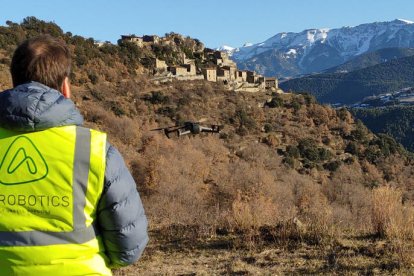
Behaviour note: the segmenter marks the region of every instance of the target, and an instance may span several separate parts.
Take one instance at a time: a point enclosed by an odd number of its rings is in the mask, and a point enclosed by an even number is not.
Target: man
[[[134,262],[139,258],[148,240],[146,217],[134,181],[118,151],[107,142],[105,133],[82,127],[83,119],[70,98],[71,92],[68,78],[71,64],[69,50],[62,41],[47,35],[43,35],[26,41],[17,48],[12,59],[11,72],[14,88],[0,93],[0,275],[111,275],[110,268],[125,266]]]

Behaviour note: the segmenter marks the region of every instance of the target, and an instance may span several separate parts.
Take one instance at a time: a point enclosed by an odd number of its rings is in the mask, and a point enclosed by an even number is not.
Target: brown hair
[[[15,86],[32,81],[36,81],[60,91],[61,87],[65,78],[69,76],[71,67],[71,63],[70,52],[65,43],[61,40],[48,35],[42,35],[24,41],[15,51],[13,56],[10,70],[12,75],[13,85]]]

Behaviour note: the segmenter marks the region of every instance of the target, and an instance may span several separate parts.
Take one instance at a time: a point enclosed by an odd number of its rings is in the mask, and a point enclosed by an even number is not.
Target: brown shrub
[[[334,236],[334,227],[332,217],[332,208],[324,194],[322,193],[319,185],[313,182],[306,182],[304,183],[297,183],[296,188],[296,204],[298,211],[299,219],[305,224],[306,230],[305,234],[306,238],[309,242],[321,243],[326,241]]]
[[[152,194],[149,200],[147,211],[154,225],[161,227],[174,224],[191,225],[215,225],[213,218],[216,217],[215,206],[208,205],[208,187],[204,182],[209,170],[208,158],[199,150],[191,145],[189,140],[184,139],[174,143],[166,139],[154,139],[150,148],[147,144],[145,154],[145,163],[141,172],[146,186],[152,189]]]
[[[94,104],[90,104],[87,111],[84,112],[85,119],[90,122],[92,122],[96,125],[102,130],[106,132],[110,136],[110,140],[114,142],[118,147],[120,143],[118,141],[125,145],[129,145],[138,146],[141,140],[140,125],[139,127],[138,122],[126,116],[120,117],[115,116],[113,113],[109,112],[102,107]]]
[[[393,188],[389,186],[384,186],[373,190],[372,195],[373,204],[372,209],[372,222],[375,233],[385,238],[390,241],[391,247],[393,252],[396,256],[398,261],[401,266],[412,266],[414,259],[414,208],[411,206],[404,206],[402,203],[402,191],[396,188]]]
[[[315,104],[312,104],[308,109],[308,116],[313,119],[314,123],[318,126],[324,124],[328,124],[330,119],[329,118],[329,111],[328,113],[329,108],[326,108],[323,106]]]
[[[391,225],[394,221],[395,216],[400,216],[401,207],[401,198],[402,194],[399,190],[392,188],[388,186],[384,186],[373,190],[372,195],[372,221],[374,232],[380,236],[385,237],[389,236],[390,227],[395,227]]]
[[[343,165],[336,171],[332,174],[331,179],[324,184],[322,188],[323,192],[331,203],[333,210],[333,220],[335,224],[346,230],[359,231],[368,231],[371,227],[370,221],[371,199],[371,190],[363,185],[366,181],[358,162],[350,165]]]
[[[280,139],[276,134],[272,133],[266,136],[263,140],[264,143],[273,148],[274,148],[280,145]]]
[[[235,199],[232,204],[232,211],[230,219],[230,224],[234,226],[236,229],[247,232],[257,230],[261,227],[266,226],[275,226],[279,219],[278,207],[276,203],[270,198],[262,194],[254,194],[251,196],[243,196],[239,190]]]
[[[381,173],[378,169],[378,167],[371,164],[368,161],[364,160],[361,164],[362,169],[365,174],[365,182],[364,184],[369,187],[376,187],[382,184],[384,184],[383,177]]]
[[[11,80],[11,76],[9,70],[9,68],[1,64],[0,65],[0,91],[11,88],[12,86]]]
[[[200,91],[202,94],[207,96],[210,95],[214,92],[214,90],[210,82],[203,82],[203,83],[202,87]]]

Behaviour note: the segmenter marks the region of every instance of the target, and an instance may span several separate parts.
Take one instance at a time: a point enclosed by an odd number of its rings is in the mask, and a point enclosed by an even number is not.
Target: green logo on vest
[[[48,173],[48,167],[43,157],[37,148],[31,140],[24,136],[19,136],[11,143],[6,152],[0,165],[0,183],[10,185],[23,184],[38,181],[46,177]]]

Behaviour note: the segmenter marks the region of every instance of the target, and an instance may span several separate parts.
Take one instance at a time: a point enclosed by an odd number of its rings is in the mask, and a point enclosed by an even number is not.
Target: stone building
[[[126,41],[134,43],[140,47],[144,46],[143,45],[143,39],[142,37],[138,37],[134,35],[121,35],[121,39],[122,41]]]
[[[195,61],[196,63],[195,59],[184,58],[183,60],[183,64],[190,64],[195,65]]]
[[[217,66],[222,66],[223,62],[224,61],[220,58],[216,58],[215,57],[214,62]]]
[[[204,77],[205,80],[215,82],[217,81],[217,69],[215,68],[203,68],[202,70]]]
[[[256,73],[253,71],[246,71],[246,81],[249,83],[255,83],[256,81]]]
[[[105,45],[106,43],[107,45],[107,42],[95,41],[94,44],[95,45],[98,47],[101,47]]]
[[[220,67],[224,70],[228,70],[229,72],[229,80],[232,81],[236,80],[237,76],[236,75],[237,71],[237,67],[236,66],[232,67],[234,66],[222,66],[224,67]]]
[[[174,41],[170,39],[166,38],[161,38],[160,40],[160,44],[164,46],[172,46],[174,45]]]
[[[173,75],[178,76],[186,76],[188,71],[187,72],[187,68],[182,66],[170,66],[172,67],[168,67],[168,71],[170,71]]]
[[[214,54],[214,58],[216,62],[217,65],[225,66],[236,67],[237,69],[237,65],[236,62],[235,62],[229,58],[228,54],[224,52],[219,51],[215,51]]]
[[[253,71],[247,71],[247,77],[246,79],[248,83],[256,84],[260,84],[265,82],[264,77],[261,75],[255,73],[257,72]]]
[[[223,68],[217,68],[217,82],[221,81],[222,82],[226,84],[227,84],[231,81],[231,77],[230,70]]]
[[[161,60],[156,58],[155,61],[155,69],[165,69],[163,70],[167,69],[168,66],[167,65],[165,61]]]
[[[204,48],[204,50],[203,51],[205,56],[212,55],[214,55],[215,50],[208,48]]]
[[[233,67],[237,68],[237,66],[236,62],[233,61],[229,59],[225,60],[223,60],[222,65],[222,66],[226,66]]]
[[[143,41],[144,42],[155,43],[159,43],[160,41],[160,37],[156,35],[145,35],[142,37]]]
[[[221,67],[223,68],[218,68],[217,71],[217,77],[223,77],[228,80],[232,79],[231,78],[230,74],[230,70],[227,69],[227,68]]]
[[[187,75],[192,76],[196,75],[196,68],[195,64],[183,64],[182,67],[185,67],[187,70]]]
[[[182,64],[194,64],[195,66],[195,59],[193,59],[187,58],[186,54],[184,53],[180,53],[179,58],[180,59]]]
[[[236,74],[236,81],[242,82],[246,82],[247,80],[247,72],[245,71],[237,71]]]
[[[270,89],[273,88],[278,89],[278,80],[274,77],[266,77],[265,80],[265,87],[266,89]]]
[[[258,80],[259,83],[265,83],[265,77],[261,75],[259,75]]]
[[[224,52],[220,51],[215,51],[214,53],[214,57],[218,59],[226,60],[229,59],[228,54]]]

